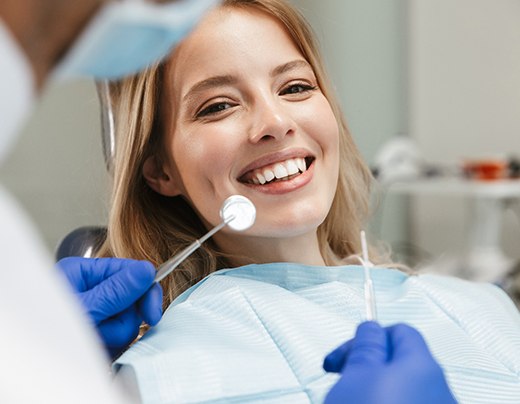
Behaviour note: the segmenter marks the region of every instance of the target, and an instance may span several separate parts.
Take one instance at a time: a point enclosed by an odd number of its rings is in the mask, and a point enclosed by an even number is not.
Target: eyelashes
[[[282,89],[279,93],[280,96],[287,96],[291,99],[297,100],[301,99],[305,99],[308,93],[314,91],[319,87],[304,83],[292,83]],[[218,101],[211,104],[203,108],[195,114],[195,119],[208,117],[217,116],[238,105],[239,104],[228,101]]]
[[[199,118],[211,115],[215,115],[227,110],[233,107],[234,105],[228,102],[218,102],[210,105],[206,107],[196,114],[196,118]]]
[[[302,83],[298,83],[296,84],[292,84],[284,88],[280,93],[280,95],[289,95],[305,93],[311,91],[316,90],[318,86],[312,86],[308,84]]]

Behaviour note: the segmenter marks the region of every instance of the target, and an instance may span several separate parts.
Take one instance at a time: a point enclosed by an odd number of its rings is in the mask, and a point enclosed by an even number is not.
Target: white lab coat
[[[2,327],[0,334],[0,403],[113,403],[128,402],[111,381],[109,374],[109,363],[93,328],[89,325],[68,285],[55,268],[49,254],[40,242],[32,225],[9,194],[0,185],[0,316]],[[33,96],[33,78],[27,62],[0,20],[0,164],[23,120],[30,110]]]

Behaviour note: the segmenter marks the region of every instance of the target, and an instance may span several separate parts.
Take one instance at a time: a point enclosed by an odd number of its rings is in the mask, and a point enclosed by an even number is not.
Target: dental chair
[[[64,258],[73,256],[78,257],[90,258],[94,256],[105,240],[107,230],[105,227],[97,226],[85,226],[74,230],[65,236],[59,243],[55,253],[55,259],[58,261]]]
[[[107,231],[106,227],[100,226],[85,226],[76,229],[67,234],[58,244],[55,253],[56,262],[67,257],[78,256],[88,258],[93,257],[102,245],[106,238]],[[101,114],[101,136],[105,163],[108,171],[112,173],[112,166],[115,149],[115,141],[114,120],[110,97],[108,81],[96,82],[96,86],[100,104]]]

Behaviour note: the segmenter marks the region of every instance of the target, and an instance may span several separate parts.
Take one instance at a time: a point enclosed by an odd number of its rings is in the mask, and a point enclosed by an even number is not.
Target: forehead
[[[225,8],[221,7],[210,12],[176,50],[169,61],[168,70],[169,79],[173,81],[173,87],[179,96],[196,82],[211,76],[226,75],[246,76],[268,71],[281,64],[303,57],[283,25],[275,18],[263,12],[253,9]]]

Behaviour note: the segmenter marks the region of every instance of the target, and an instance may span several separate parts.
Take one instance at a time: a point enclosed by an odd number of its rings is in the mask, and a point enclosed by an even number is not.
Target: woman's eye
[[[217,114],[220,112],[224,111],[232,107],[233,105],[227,102],[219,102],[210,105],[203,109],[197,113],[196,117],[202,117],[210,115]]]
[[[300,83],[298,84],[294,84],[290,85],[283,89],[280,93],[280,95],[284,95],[297,94],[314,90],[318,87]]]

